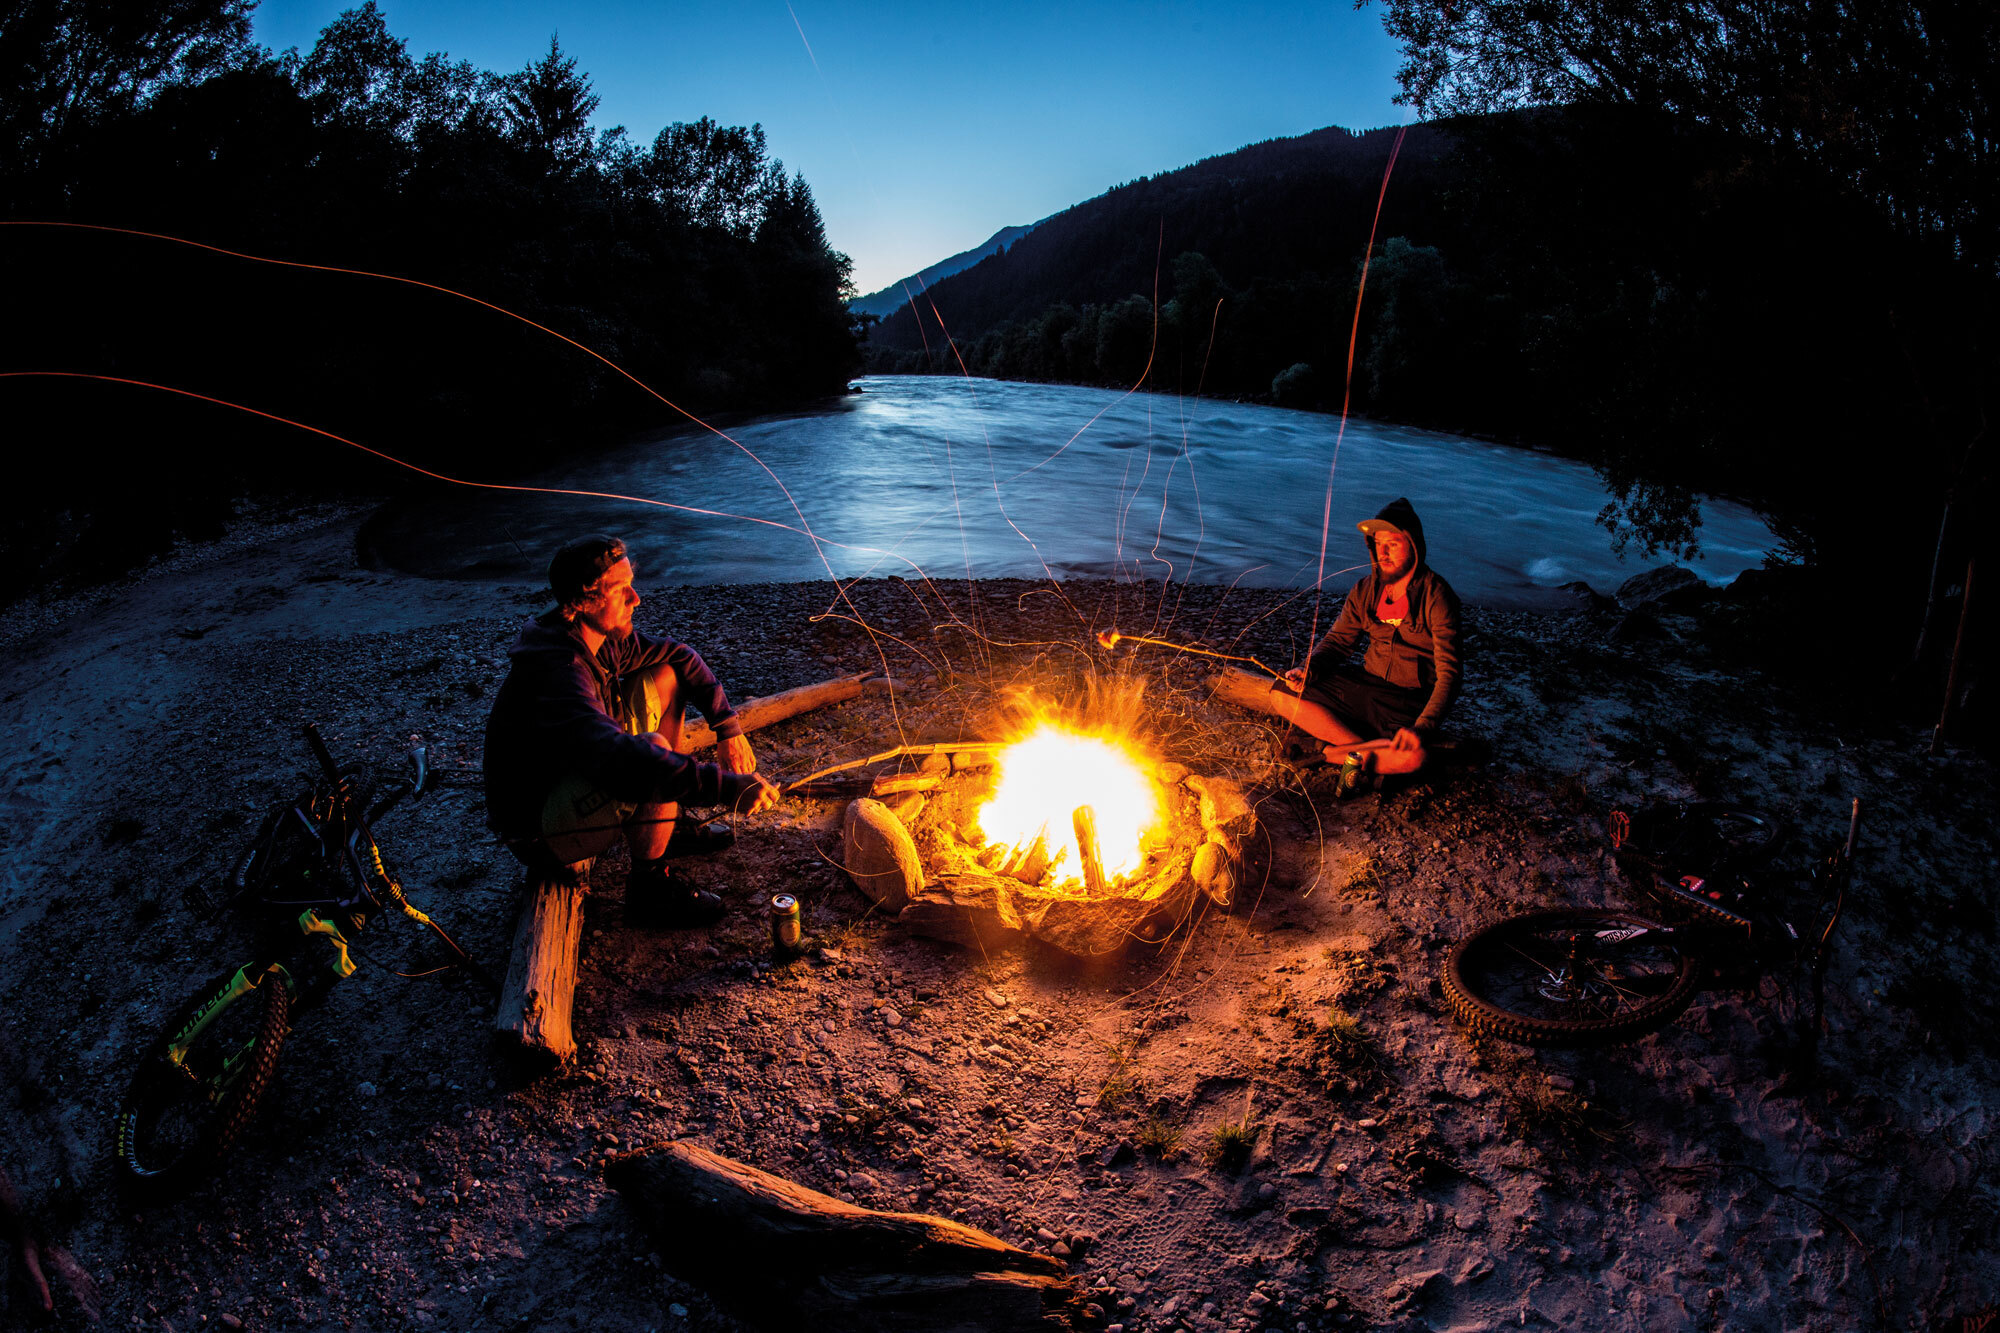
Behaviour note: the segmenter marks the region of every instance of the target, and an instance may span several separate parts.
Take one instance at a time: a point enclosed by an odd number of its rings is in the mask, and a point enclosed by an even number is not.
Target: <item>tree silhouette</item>
[[[589,120],[601,101],[592,91],[588,77],[578,72],[575,60],[561,53],[558,36],[553,34],[548,54],[508,79],[503,92],[504,113],[509,132],[537,158],[559,171],[576,171],[589,160],[593,143]]]

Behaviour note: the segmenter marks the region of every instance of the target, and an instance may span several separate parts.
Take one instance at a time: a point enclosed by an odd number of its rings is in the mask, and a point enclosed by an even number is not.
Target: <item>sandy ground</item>
[[[699,869],[734,909],[713,932],[633,933],[621,925],[622,865],[604,866],[588,910],[574,1069],[524,1081],[489,1044],[490,1002],[463,978],[390,976],[437,965],[438,949],[403,921],[363,935],[364,969],[293,1033],[271,1103],[221,1177],[176,1204],[136,1210],[111,1189],[107,1128],[133,1052],[184,994],[245,952],[241,926],[196,921],[179,890],[224,869],[263,807],[307,772],[296,724],[316,718],[344,756],[388,760],[418,732],[446,764],[473,767],[506,643],[542,595],[527,586],[425,581],[355,566],[351,513],[247,530],[111,592],[21,613],[0,667],[5,855],[0,865],[0,1157],[48,1235],[90,1274],[108,1327],[658,1329],[742,1327],[601,1182],[604,1155],[674,1134],[861,1203],[961,1217],[1019,1244],[1067,1251],[1104,1324],[1125,1329],[1924,1328],[2000,1301],[1994,1218],[1995,1058],[1993,767],[1964,752],[1930,760],[1919,728],[1859,723],[1711,653],[1702,617],[1472,612],[1471,683],[1455,729],[1490,743],[1491,758],[1389,795],[1336,805],[1320,777],[1274,768],[1268,727],[1203,699],[1197,659],[1146,654],[1151,742],[1164,757],[1248,782],[1274,844],[1272,872],[1231,915],[1207,910],[1163,946],[1088,965],[1033,945],[985,956],[911,936],[877,917],[837,869],[839,804],[798,801],[746,823],[738,847]],[[1450,943],[1511,910],[1573,903],[1639,906],[1607,861],[1601,818],[1610,801],[1700,795],[1743,801],[1788,817],[1810,849],[1833,840],[1850,797],[1868,803],[1866,850],[1830,982],[1822,1078],[1781,1087],[1774,1056],[1789,1011],[1779,986],[1709,992],[1670,1028],[1624,1048],[1562,1054],[1473,1041],[1449,1016],[1437,978]],[[1070,584],[1068,599],[1018,583],[924,590],[884,581],[855,590],[859,614],[907,642],[887,662],[913,688],[809,715],[755,737],[765,769],[794,775],[895,741],[976,736],[1021,688],[1075,700],[1108,669],[1087,631],[1109,625],[1227,643],[1275,597],[1196,588],[1159,611],[1159,589]],[[639,618],[700,645],[739,699],[882,662],[823,586],[658,589]],[[518,872],[483,831],[476,789],[453,787],[384,823],[381,840],[414,898],[495,968],[508,943]],[[816,953],[774,966],[760,904],[779,889],[801,894]],[[1237,648],[1288,665],[1311,613],[1301,602],[1255,622]],[[1244,1130],[1247,1161],[1212,1160],[1221,1126]],[[1339,1012],[1358,1021],[1358,1045],[1334,1041]],[[937,592],[984,638],[943,622]]]

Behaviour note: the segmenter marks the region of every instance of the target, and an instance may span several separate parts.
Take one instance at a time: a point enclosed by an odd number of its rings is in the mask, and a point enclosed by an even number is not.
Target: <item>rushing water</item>
[[[1608,592],[1649,563],[1617,557],[1596,518],[1608,496],[1591,468],[1559,457],[1435,432],[1351,420],[1340,442],[1338,418],[1267,407],[1070,387],[934,377],[867,377],[858,393],[821,412],[759,418],[729,431],[771,471],[714,434],[684,434],[596,455],[529,480],[538,485],[611,492],[802,527],[775,478],[783,482],[819,541],[762,524],[612,500],[451,492],[376,531],[377,547],[396,565],[421,573],[539,578],[554,547],[575,534],[604,529],[629,540],[646,585],[785,581],[866,574],[914,577],[1117,575],[1268,586],[1309,586],[1317,574],[1329,468],[1334,482],[1325,581],[1343,589],[1367,556],[1354,524],[1397,496],[1409,496],[1425,523],[1431,563],[1470,601],[1496,605],[1541,604],[1555,586],[1578,579]],[[1759,562],[1774,540],[1764,522],[1740,504],[1704,501],[1697,574],[1719,584]]]

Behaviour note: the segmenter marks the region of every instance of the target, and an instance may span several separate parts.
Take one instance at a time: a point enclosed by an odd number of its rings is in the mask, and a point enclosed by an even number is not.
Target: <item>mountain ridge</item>
[[[1017,241],[1040,225],[1040,221],[1002,228],[980,245],[948,257],[885,287],[849,302],[849,309],[852,313],[885,316],[901,307],[914,292],[922,291],[941,280],[973,266]]]

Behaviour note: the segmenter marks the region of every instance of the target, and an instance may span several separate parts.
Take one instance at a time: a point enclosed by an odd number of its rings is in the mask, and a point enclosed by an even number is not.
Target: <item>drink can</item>
[[[787,954],[798,951],[802,937],[800,903],[792,894],[777,894],[772,897],[770,905],[771,934],[774,953]]]

